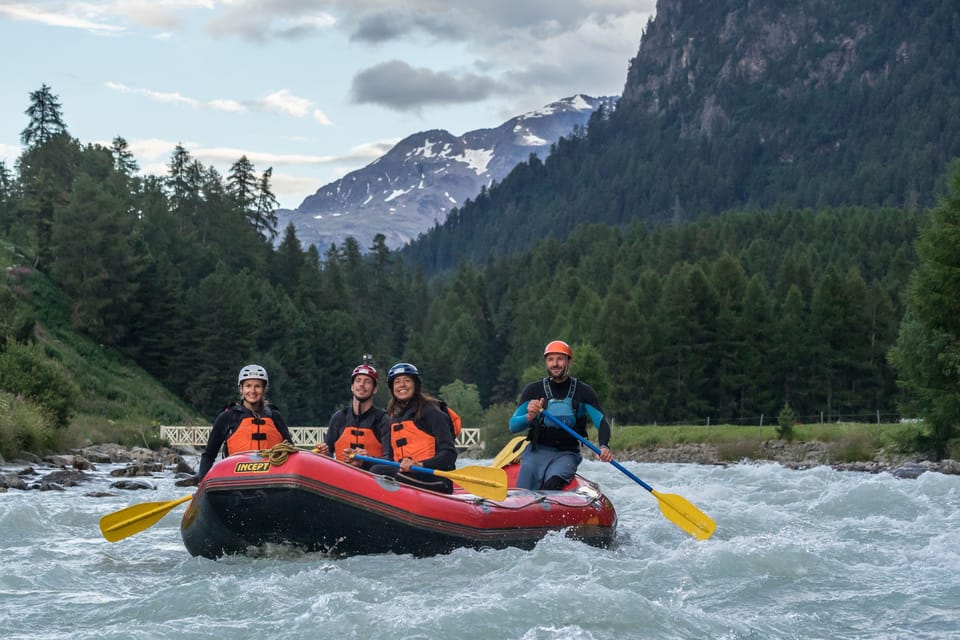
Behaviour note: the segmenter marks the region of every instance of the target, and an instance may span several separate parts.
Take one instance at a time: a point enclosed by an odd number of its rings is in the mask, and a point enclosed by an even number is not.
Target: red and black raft
[[[426,556],[449,552],[457,548],[531,548],[550,531],[563,531],[568,536],[602,548],[612,544],[617,522],[615,508],[595,483],[578,476],[562,491],[534,491],[512,488],[504,500],[494,501],[472,495],[458,487],[451,496],[413,487],[312,452],[298,450],[277,465],[255,453],[235,454],[216,463],[202,481],[181,522],[181,536],[191,555],[217,558],[226,554],[243,554],[270,544],[295,546],[307,551],[319,551],[339,556],[390,553]],[[515,484],[518,464],[506,466],[510,486]]]

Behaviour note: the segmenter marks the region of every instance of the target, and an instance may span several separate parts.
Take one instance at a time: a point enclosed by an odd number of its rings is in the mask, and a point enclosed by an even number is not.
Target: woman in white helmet
[[[239,401],[232,404],[220,413],[214,423],[200,462],[197,479],[202,480],[213,464],[222,447],[224,456],[243,451],[268,449],[284,441],[293,442],[288,428],[279,412],[266,401],[266,394],[269,384],[269,378],[265,368],[257,364],[250,364],[243,367],[238,374],[238,387],[241,397]]]

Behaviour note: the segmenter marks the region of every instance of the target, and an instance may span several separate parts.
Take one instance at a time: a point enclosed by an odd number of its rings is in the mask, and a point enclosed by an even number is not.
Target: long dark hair
[[[423,411],[425,407],[431,404],[439,406],[439,399],[422,391],[419,385],[417,385],[413,394],[409,401],[401,402],[397,401],[391,389],[391,393],[387,408],[387,414],[391,417],[398,417],[410,408],[414,409],[414,420],[419,420],[422,416]]]

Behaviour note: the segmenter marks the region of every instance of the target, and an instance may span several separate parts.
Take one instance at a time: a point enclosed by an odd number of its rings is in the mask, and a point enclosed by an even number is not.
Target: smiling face
[[[392,388],[392,392],[395,399],[400,402],[404,402],[411,399],[415,392],[415,381],[412,376],[400,374],[393,379]]]
[[[352,393],[355,399],[360,402],[364,402],[372,398],[376,390],[376,383],[372,377],[364,374],[359,374],[354,376],[351,388]]]
[[[563,381],[567,376],[569,372],[570,358],[564,354],[556,353],[548,353],[545,357],[545,362],[548,373],[551,379],[558,381]]]
[[[248,379],[241,382],[240,389],[244,404],[249,407],[253,406],[257,406],[261,404],[264,398],[265,384],[262,380],[252,379]]]

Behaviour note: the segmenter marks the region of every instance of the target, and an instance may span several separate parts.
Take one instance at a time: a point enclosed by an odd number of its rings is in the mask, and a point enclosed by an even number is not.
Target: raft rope
[[[272,466],[279,466],[285,463],[290,453],[299,451],[300,450],[288,441],[284,441],[268,449],[259,451],[260,456],[268,459]]]

